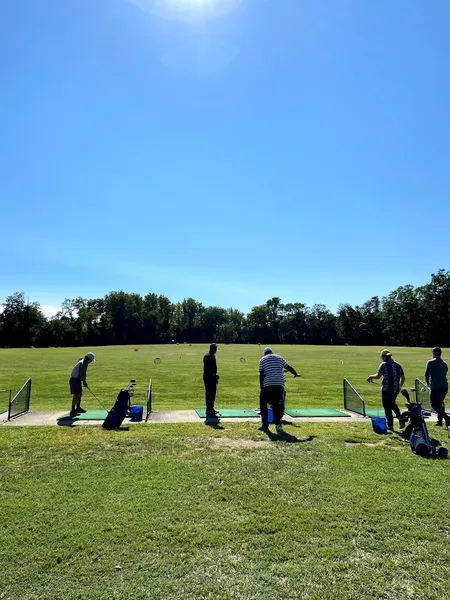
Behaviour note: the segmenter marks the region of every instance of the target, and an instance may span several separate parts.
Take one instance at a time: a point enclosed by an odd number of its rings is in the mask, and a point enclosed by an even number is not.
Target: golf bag
[[[409,422],[404,434],[406,439],[409,439],[411,450],[415,453],[421,456],[428,456],[434,449],[431,443],[426,424],[422,407],[419,401],[411,402],[408,390],[401,390],[402,395],[403,394],[407,401],[406,405],[408,410],[403,413],[402,416],[404,420]]]
[[[103,428],[109,430],[118,429],[127,415],[129,416],[131,409],[131,394],[129,389],[121,389],[111,410],[108,414],[102,425]]]

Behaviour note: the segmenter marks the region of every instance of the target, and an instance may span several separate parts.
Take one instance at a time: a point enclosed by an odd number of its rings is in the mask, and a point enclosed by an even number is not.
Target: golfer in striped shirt
[[[301,376],[288,364],[284,358],[277,354],[274,354],[271,348],[268,347],[264,349],[264,356],[260,360],[259,366],[260,380],[260,407],[262,424],[259,431],[269,432],[268,419],[268,405],[272,405],[275,423],[277,432],[283,432],[281,421],[284,413],[284,393],[285,379],[283,370],[290,372],[296,377]]]

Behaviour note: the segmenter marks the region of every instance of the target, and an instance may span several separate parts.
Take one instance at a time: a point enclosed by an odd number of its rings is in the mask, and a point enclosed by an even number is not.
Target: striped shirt
[[[263,383],[263,387],[273,386],[276,385],[285,387],[285,379],[283,369],[289,366],[285,359],[276,354],[269,354],[260,359],[259,366],[259,372],[264,374]]]

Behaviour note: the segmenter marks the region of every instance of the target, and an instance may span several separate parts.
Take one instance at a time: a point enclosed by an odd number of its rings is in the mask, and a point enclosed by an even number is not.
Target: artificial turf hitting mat
[[[58,418],[57,420],[73,420],[71,421],[79,420],[90,421],[88,420],[95,421],[103,421],[108,414],[108,410],[87,410],[86,413],[83,413],[74,417],[70,417],[70,413],[66,413],[66,414]]]
[[[249,409],[226,408],[224,409],[220,409],[217,415],[217,418],[242,418],[259,417],[258,413],[253,410]],[[199,417],[203,419],[206,418],[206,409],[195,409],[195,411]]]
[[[366,407],[365,412],[365,416],[371,418],[380,418],[385,417],[385,413],[383,409],[367,409]]]
[[[302,417],[306,418],[321,417],[349,417],[349,415],[335,409],[325,408],[287,408],[285,411],[286,414],[292,417]]]

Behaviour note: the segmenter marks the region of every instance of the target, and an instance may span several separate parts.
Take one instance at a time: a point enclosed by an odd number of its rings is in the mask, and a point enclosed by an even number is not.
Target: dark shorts
[[[69,383],[70,389],[70,393],[73,395],[82,395],[82,381],[79,379],[74,378],[70,378]]]

